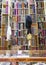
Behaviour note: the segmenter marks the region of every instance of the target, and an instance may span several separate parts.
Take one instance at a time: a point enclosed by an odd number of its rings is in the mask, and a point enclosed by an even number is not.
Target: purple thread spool
[[[16,9],[14,9],[14,15],[16,15]]]

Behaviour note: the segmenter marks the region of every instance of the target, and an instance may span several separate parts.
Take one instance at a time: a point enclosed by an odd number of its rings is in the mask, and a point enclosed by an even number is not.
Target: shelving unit
[[[35,8],[36,4],[35,4],[35,1],[32,1],[32,3],[30,5],[26,2],[25,1],[23,2],[22,0],[21,2],[18,2],[18,4],[17,4],[18,6],[16,6],[16,8],[15,8],[15,5],[13,6],[12,11],[13,13],[12,13],[12,17],[14,22],[13,21],[11,26],[12,26],[12,31],[13,33],[12,33],[13,35],[12,36],[17,36],[18,39],[18,42],[17,45],[22,45],[23,46],[22,51],[25,46],[25,49],[27,48],[27,49],[29,49],[28,47],[27,39],[26,39],[26,35],[28,34],[26,33],[27,30],[25,24],[26,20],[25,20],[27,15],[31,15],[32,18],[32,22],[34,22],[32,23],[32,34],[34,37],[32,38],[32,45],[31,45],[30,49],[33,49],[34,48],[34,49],[39,49],[39,42],[38,42],[38,24],[35,17],[36,17],[36,8]],[[14,43],[16,44],[15,41],[12,42],[14,44]],[[15,2],[12,3],[12,4],[15,4]],[[26,5],[26,7],[24,7]],[[24,46],[23,46],[24,43]],[[23,6],[22,5],[23,4]],[[18,6],[20,6],[18,7]],[[24,19],[23,19],[24,18]],[[16,25],[16,26],[15,25]]]
[[[1,20],[1,35],[2,37],[1,42],[2,40],[1,46],[2,48],[0,49],[7,49],[8,45],[8,41],[5,39],[7,39],[7,35],[8,23],[10,20],[9,16],[10,18],[9,10],[10,6],[9,8],[9,2],[6,0],[2,0],[2,10],[1,17],[2,15]]]
[[[24,1],[21,0],[21,3],[20,0],[17,2],[18,1],[16,0],[16,2],[12,2],[13,5],[14,3],[14,7],[12,7],[12,19],[13,17],[12,26],[12,33],[13,31],[12,36],[17,36],[18,40],[18,43],[15,43],[15,46],[17,44],[18,45],[22,45],[23,48],[22,49],[25,47],[26,49],[26,45],[28,45],[26,42],[26,32],[25,19],[27,14],[28,16],[28,4],[26,0],[25,1],[23,0]],[[13,41],[12,43],[13,45],[15,41]],[[15,3],[16,3],[16,4],[15,5]],[[15,9],[15,7],[16,7],[16,8]]]
[[[37,18],[36,14],[37,16],[36,4],[36,0],[32,0],[32,3],[29,4],[29,13],[32,19],[32,27],[31,25],[32,31],[32,36],[33,34],[32,38],[33,36],[32,41],[32,47],[31,45],[32,49],[36,49],[38,50],[39,49],[39,45],[38,36],[38,27]]]
[[[43,10],[43,12],[40,11],[45,9],[44,8],[44,4],[43,3],[45,2],[38,0],[40,1],[32,0],[33,1],[29,6],[26,0],[26,3],[25,0],[23,1],[21,0],[21,2],[18,2],[17,0],[15,2],[12,0],[11,2],[11,6],[10,7],[9,2],[5,1],[4,3],[2,0],[2,8],[0,8],[2,10],[1,15],[1,22],[0,20],[1,24],[1,28],[0,26],[1,33],[0,38],[1,45],[0,43],[0,50],[6,49],[6,51],[2,51],[4,52],[4,55],[7,50],[8,49],[9,49],[8,46],[10,47],[11,45],[12,49],[11,47],[12,51],[11,53],[11,49],[10,52],[11,54],[13,52],[13,48],[14,50],[18,50],[18,49],[23,51],[22,54],[24,51],[24,54],[26,50],[26,54],[27,53],[31,56],[28,58],[29,57],[23,58],[24,57],[21,58],[17,57],[18,58],[14,57],[16,58],[12,58],[11,56],[7,58],[0,58],[1,63],[2,61],[6,62],[4,61],[8,62],[12,62],[12,63],[16,62],[16,65],[17,65],[18,62],[18,64],[19,65],[19,63],[22,63],[20,62],[27,64],[25,65],[30,65],[30,63],[33,65],[33,63],[38,62],[45,62],[46,64],[46,23],[45,14]],[[33,21],[32,26],[32,42],[31,47],[29,46],[28,48],[27,38],[26,40],[27,30],[25,24],[26,20],[25,19],[27,15],[29,15],[30,14],[32,18],[32,23]],[[13,37],[9,40],[7,40],[7,28],[9,23],[10,23],[12,35],[10,36]],[[41,6],[42,8],[37,7],[40,5],[40,3],[43,5]],[[14,3],[14,7],[12,7],[12,4]],[[16,41],[16,37],[17,39],[17,44]],[[10,8],[10,13],[9,11]],[[40,13],[38,12],[42,12],[41,13]],[[17,4],[17,6],[15,5]],[[42,43],[42,47],[41,45]],[[37,3],[37,6],[36,5]],[[17,1],[17,3],[16,2]]]
[[[46,26],[45,26],[46,24],[45,15],[46,17],[45,12],[44,8],[45,10],[44,4],[44,0],[40,1],[36,1],[36,6],[37,4],[36,9],[37,13],[36,11],[37,15],[36,13],[38,24],[38,33],[39,45],[39,49],[46,50],[46,39],[45,41],[46,37]]]
[[[17,44],[18,47],[19,45],[23,47],[19,48],[22,50],[28,50],[35,49],[36,50],[41,49],[40,46],[41,48],[40,44],[42,43],[46,43],[46,25],[44,24],[46,24],[45,13],[44,7],[45,9],[44,5],[45,7],[44,2],[44,0],[40,1],[41,0],[36,1],[38,0],[33,0],[29,3],[31,4],[28,4],[27,0],[22,0],[24,1],[20,0],[19,1],[15,0],[16,1],[13,0],[9,1],[9,2],[7,1],[8,0],[3,1],[5,0],[2,1],[2,6],[1,19],[1,33],[2,39],[1,48],[2,46],[5,47],[7,49],[9,45],[12,46],[14,46],[15,44],[15,48]],[[27,31],[25,23],[26,25],[26,17],[27,15],[31,15],[32,21],[32,27],[31,25],[32,31],[32,43],[30,48],[28,47],[28,43],[26,38],[27,34]],[[11,39],[9,40],[7,40],[7,34],[8,22],[10,24],[11,28],[11,34],[12,32]],[[45,40],[43,42],[39,41],[42,39],[43,41],[42,36]],[[45,46],[44,50],[45,48],[46,50],[46,44],[43,46]],[[10,1],[11,4],[9,6],[9,3]],[[17,41],[16,43],[16,39],[17,37]],[[42,29],[43,32],[41,32]],[[45,36],[44,34],[45,32]]]
[[[26,50],[27,54],[28,52],[30,56],[28,59],[27,57],[25,58],[21,57],[23,58],[19,58],[17,57],[11,58],[11,56],[8,58],[0,58],[1,63],[2,61],[15,62],[46,62],[46,19],[45,15],[44,11],[45,13],[44,8],[44,0],[39,1],[41,0],[32,0],[32,1],[29,5],[26,0],[18,0],[20,1],[14,0],[16,1],[12,0],[11,1],[9,0],[5,1],[7,0],[2,0],[2,2],[1,1],[0,3],[2,3],[2,7],[3,8],[0,8],[2,11],[0,17],[1,15],[0,23],[1,21],[1,27],[0,28],[1,32],[0,37],[0,43],[1,41],[0,46],[0,50],[5,50],[3,49],[7,50],[5,51],[2,52],[3,55],[3,52],[5,56],[6,53],[4,52],[8,52],[7,51],[9,48],[11,49],[10,52],[11,53],[14,55],[15,53],[13,52],[15,49],[15,52],[19,49],[20,50],[22,50],[22,55],[24,51],[24,54]],[[26,38],[27,34],[26,24],[25,26],[26,19],[25,21],[27,15],[31,15],[32,19],[32,27],[31,25],[32,31],[32,42],[31,46],[28,46],[28,43]],[[11,28],[11,30],[12,34],[10,39],[8,41],[7,38],[7,32],[8,24],[10,24]],[[16,39],[17,37],[17,41],[16,43]],[[12,53],[11,51],[12,50]]]

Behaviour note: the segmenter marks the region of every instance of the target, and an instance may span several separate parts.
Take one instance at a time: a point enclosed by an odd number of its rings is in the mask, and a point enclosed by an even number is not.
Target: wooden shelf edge
[[[41,61],[46,62],[46,57],[32,57],[30,58],[0,58],[0,61],[3,62],[5,61],[6,63],[6,61],[11,62],[43,62]]]

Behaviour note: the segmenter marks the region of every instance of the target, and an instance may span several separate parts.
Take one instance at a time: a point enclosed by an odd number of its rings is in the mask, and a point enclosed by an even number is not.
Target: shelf
[[[28,29],[16,29],[16,31],[21,31],[25,30],[26,31]],[[12,30],[15,30],[13,27]]]
[[[39,7],[41,8],[36,7],[37,10],[41,10],[45,8],[43,7]]]
[[[35,15],[35,13],[30,13],[31,15]]]
[[[46,38],[46,36],[37,36],[43,39]]]
[[[35,5],[35,1],[34,3],[30,4],[30,6]]]
[[[37,23],[33,23],[32,26],[33,28],[34,26],[38,27],[38,24]]]
[[[0,58],[0,62],[46,62],[46,57],[31,57],[29,58]]]
[[[29,9],[27,8],[11,8],[13,9],[24,10]]]
[[[25,16],[29,14],[21,15],[22,14],[15,15],[17,14],[12,14],[12,17],[19,16]],[[32,14],[34,14],[33,12]]]
[[[37,15],[44,15],[45,17],[45,14],[43,13],[39,13],[41,14],[37,13]]]
[[[37,1],[35,2],[45,2],[43,1],[39,1],[41,0]]]
[[[26,38],[23,36],[18,36],[18,38]]]
[[[25,21],[24,21],[19,22],[18,20],[18,23],[25,23]]]
[[[4,16],[8,16],[8,14],[4,13],[5,14],[1,14]]]
[[[30,46],[33,47],[40,47],[38,46]]]

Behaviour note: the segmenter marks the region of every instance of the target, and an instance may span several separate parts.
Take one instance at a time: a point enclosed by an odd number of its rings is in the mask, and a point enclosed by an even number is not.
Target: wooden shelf
[[[32,26],[38,26],[38,24],[36,23],[32,23]]]
[[[31,4],[29,5],[31,6],[36,5],[33,3]]]
[[[38,2],[44,2],[44,0],[42,1],[38,0],[40,1],[35,1]]]
[[[5,14],[1,14],[4,16],[8,16],[8,14],[4,13]]]
[[[26,38],[23,36],[18,36],[18,38]]]
[[[0,62],[5,62],[3,61],[8,62],[46,62],[46,57],[33,57],[29,58],[0,58]]]
[[[40,9],[41,10],[45,8],[43,7],[41,8],[36,8],[38,11]]]
[[[30,46],[33,47],[40,47],[38,46]]]
[[[0,51],[3,50],[3,51],[8,49],[6,48],[8,47],[1,47],[0,45]]]
[[[29,8],[11,8],[13,9],[24,10]]]

